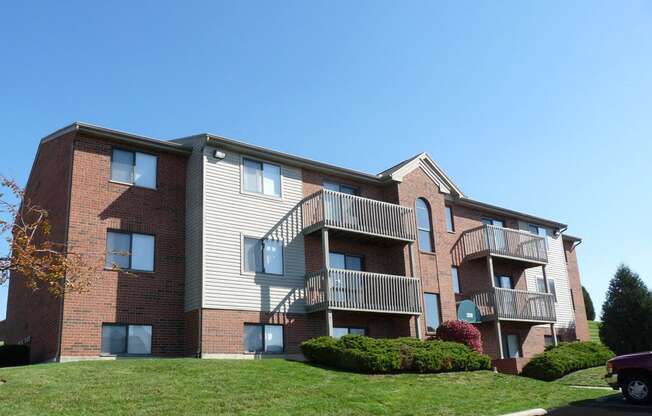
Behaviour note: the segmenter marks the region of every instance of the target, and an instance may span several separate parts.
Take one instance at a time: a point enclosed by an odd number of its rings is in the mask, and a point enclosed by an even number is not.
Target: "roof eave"
[[[566,224],[517,211],[482,202],[465,197],[456,198],[456,203],[462,205],[474,208],[479,208],[483,210],[496,213],[510,216],[539,225],[549,226],[558,230],[562,230],[568,227]]]

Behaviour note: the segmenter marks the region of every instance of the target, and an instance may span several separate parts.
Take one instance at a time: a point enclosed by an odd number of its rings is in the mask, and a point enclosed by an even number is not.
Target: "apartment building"
[[[53,298],[43,291],[31,292],[17,279],[11,279],[5,335],[9,343],[30,343],[33,361],[111,358],[126,356],[195,356],[205,358],[239,358],[300,356],[300,342],[321,335],[363,334],[374,337],[431,337],[442,321],[458,319],[472,322],[481,330],[484,348],[501,371],[517,372],[528,358],[561,339],[589,339],[575,248],[581,240],[565,234],[565,224],[469,199],[425,152],[378,174],[363,173],[208,134],[163,141],[76,122],[42,139],[26,189],[28,197],[50,211],[53,238],[94,255],[98,275],[89,291]]]

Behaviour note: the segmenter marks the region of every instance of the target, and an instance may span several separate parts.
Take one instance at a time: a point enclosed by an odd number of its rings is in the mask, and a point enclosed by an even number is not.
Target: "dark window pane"
[[[556,288],[554,280],[550,280],[549,278],[548,282],[549,288],[549,292],[553,294],[554,300],[556,303],[557,301],[557,299]]]
[[[365,329],[361,328],[351,328],[350,327],[349,332],[351,335],[359,335],[364,336],[366,332]]]
[[[244,324],[244,344],[245,352],[263,352],[263,325],[252,325]]]
[[[346,269],[346,258],[344,254],[330,252],[329,254],[329,258],[330,268],[339,269]]]
[[[244,237],[244,271],[246,272],[257,273],[255,272],[261,273],[263,270],[263,246],[261,240],[247,237]]]
[[[452,284],[453,290],[455,294],[459,294],[460,292],[460,285],[459,281],[458,268],[456,267],[452,267],[451,271],[452,279]]]
[[[430,231],[431,227],[430,222],[430,215],[427,203],[423,199],[419,198],[416,202],[416,208],[417,222],[418,228],[422,230],[426,230]]]
[[[134,354],[147,355],[151,354],[151,349],[152,327],[148,325],[129,325],[128,330],[128,354]]]
[[[427,332],[435,332],[440,323],[439,297],[440,296],[436,294],[426,293],[424,296],[425,306],[426,320]]]
[[[356,195],[357,193],[357,189],[355,188],[344,185],[341,185],[340,188],[340,192],[352,195]]]
[[[124,354],[126,351],[126,340],[127,330],[125,325],[102,325],[102,337],[101,352],[104,354]]]
[[[454,230],[454,226],[452,208],[446,205],[445,210],[445,215],[447,230],[449,232],[453,232]]]
[[[107,248],[105,266],[108,268],[112,268],[117,267],[125,269],[130,268],[130,263],[129,259],[131,247],[131,234],[113,232],[109,231],[107,234]]]
[[[345,263],[346,261],[346,269],[349,270],[362,271],[363,269],[363,262],[361,257],[357,256],[346,256]]]
[[[111,180],[132,184],[134,179],[133,177],[134,163],[134,153],[115,149],[113,151],[111,167]]]

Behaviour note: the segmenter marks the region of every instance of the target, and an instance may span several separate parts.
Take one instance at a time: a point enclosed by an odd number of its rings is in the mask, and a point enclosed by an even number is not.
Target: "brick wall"
[[[31,349],[31,361],[37,362],[55,359],[57,352],[61,305],[61,299],[53,297],[43,286],[34,291],[26,287],[19,274],[13,274],[9,285],[6,326],[6,340],[7,344],[30,343]],[[71,161],[71,149],[74,132],[54,140],[43,143],[38,151],[29,181],[25,188],[25,197],[34,204],[47,210],[49,214],[49,221],[52,227],[50,240],[57,243],[65,243],[66,232]]]
[[[590,340],[586,310],[581,285],[578,262],[577,263],[576,249],[573,248],[573,241],[567,240],[563,240],[567,263],[567,268],[571,292],[574,305],[575,319],[575,337],[580,340],[585,341]]]
[[[67,294],[65,298],[63,315],[62,356],[97,356],[100,352],[102,323],[146,324],[153,326],[152,355],[173,356],[185,353],[184,278],[185,171],[186,163],[185,156],[158,152],[158,189],[153,190],[109,182],[112,143],[83,136],[75,141],[69,235],[71,245],[92,255],[97,271],[97,279],[88,292]],[[155,235],[155,272],[128,274],[122,272],[103,270],[107,228]],[[120,145],[122,149],[139,150]]]

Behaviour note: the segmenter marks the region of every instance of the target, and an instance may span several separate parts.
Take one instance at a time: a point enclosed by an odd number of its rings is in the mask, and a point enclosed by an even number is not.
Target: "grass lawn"
[[[0,408],[4,415],[119,415],[130,414],[163,415],[240,414],[252,415],[323,414],[339,415],[416,414],[441,415],[494,415],[536,407],[548,408],[570,402],[603,396],[606,392],[598,390],[575,389],[556,383],[548,383],[521,377],[496,374],[488,371],[431,375],[408,374],[392,376],[370,376],[323,369],[302,363],[279,360],[222,360],[166,359],[137,360],[128,360],[49,364],[0,369],[0,379],[7,382],[0,385]]]
[[[598,343],[602,343],[601,342],[599,335],[599,328],[600,322],[596,321],[588,321],[589,328],[589,332],[591,340]]]
[[[608,384],[603,380],[606,373],[606,369],[605,366],[591,368],[577,371],[569,374],[554,382],[566,385],[589,386],[600,387],[609,387]]]

